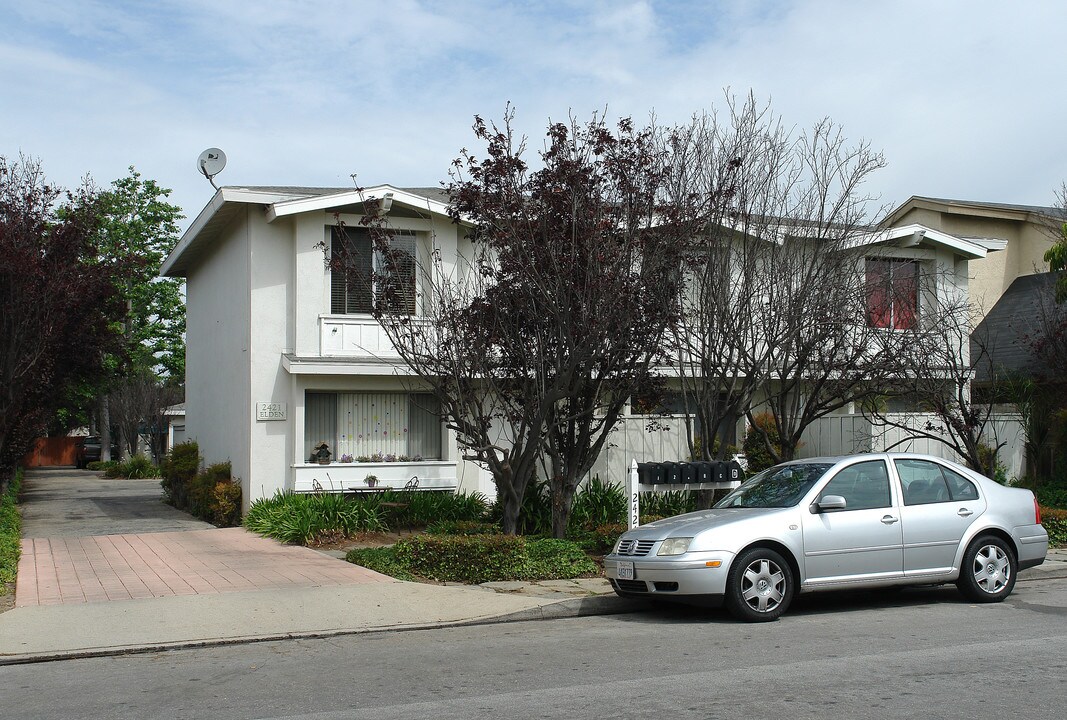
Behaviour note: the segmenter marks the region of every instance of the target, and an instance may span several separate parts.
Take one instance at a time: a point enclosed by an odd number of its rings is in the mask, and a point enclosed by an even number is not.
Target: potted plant
[[[376,487],[379,481],[378,477],[372,474],[370,474],[365,477],[364,481],[367,486],[371,488]]]

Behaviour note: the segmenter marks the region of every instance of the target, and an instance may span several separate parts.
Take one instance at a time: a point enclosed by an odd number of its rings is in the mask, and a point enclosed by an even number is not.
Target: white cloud
[[[1060,30],[1067,25],[1067,5],[1056,2],[847,2],[606,0],[511,3],[486,0],[361,2],[171,0],[153,3],[58,0],[48,3],[0,2],[8,22],[0,28],[1,96],[0,153],[40,155],[51,178],[69,185],[89,171],[102,183],[122,175],[130,164],[169,187],[190,216],[197,214],[211,189],[195,172],[194,159],[205,146],[223,146],[231,161],[218,181],[235,184],[346,184],[352,171],[365,181],[432,185],[446,178],[449,160],[471,142],[472,115],[499,118],[508,99],[518,107],[518,125],[539,148],[547,120],[602,111],[644,119],[653,109],[662,122],[684,121],[693,111],[722,105],[722,88],[770,99],[787,123],[803,127],[829,114],[855,139],[865,138],[885,152],[890,167],[873,178],[872,189],[894,204],[913,194],[1020,202],[1047,203],[1067,172],[1067,147],[1059,127],[1067,105],[1060,91]]]

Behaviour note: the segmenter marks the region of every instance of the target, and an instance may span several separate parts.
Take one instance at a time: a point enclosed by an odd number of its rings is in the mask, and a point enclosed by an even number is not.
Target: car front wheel
[[[725,601],[727,608],[737,619],[750,622],[774,621],[788,608],[795,590],[793,574],[789,565],[779,553],[765,548],[753,548],[743,553],[735,560],[728,575]]]
[[[970,601],[980,603],[1000,602],[1009,595],[1016,581],[1017,563],[1011,548],[1002,540],[996,537],[987,535],[977,538],[968,548],[964,556],[957,585],[960,592]]]

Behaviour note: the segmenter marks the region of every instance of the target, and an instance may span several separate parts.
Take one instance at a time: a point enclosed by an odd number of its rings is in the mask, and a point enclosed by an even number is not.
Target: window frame
[[[329,236],[331,264],[330,275],[330,315],[372,315],[376,307],[380,304],[394,275],[382,253],[375,248],[367,228],[336,225],[327,225],[325,231]],[[408,258],[403,269],[407,277],[400,282],[407,286],[406,292],[401,288],[401,301],[405,306],[399,311],[412,316],[416,314],[418,233],[410,230],[390,230],[390,253],[395,252]],[[333,268],[336,264],[351,267],[357,263],[361,266],[352,273]],[[348,245],[347,250],[338,246],[342,243]]]
[[[866,257],[865,261],[866,303],[866,317],[868,325],[875,328],[898,331],[918,329],[921,315],[920,292],[922,270],[920,261],[916,258]]]

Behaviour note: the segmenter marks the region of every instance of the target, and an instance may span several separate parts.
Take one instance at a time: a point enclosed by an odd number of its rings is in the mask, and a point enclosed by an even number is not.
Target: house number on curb
[[[264,421],[287,420],[287,407],[286,403],[267,402],[256,402],[256,417],[257,421]]]

